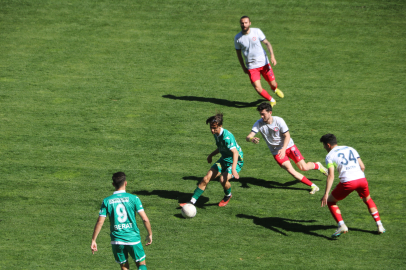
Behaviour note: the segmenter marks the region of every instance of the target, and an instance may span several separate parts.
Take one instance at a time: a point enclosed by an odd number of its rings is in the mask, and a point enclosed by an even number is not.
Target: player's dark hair
[[[240,21],[245,18],[248,18],[249,20],[250,22],[250,20],[249,16],[242,16],[240,19]]]
[[[326,145],[327,144],[333,145],[337,145],[337,137],[336,139],[335,135],[331,134],[327,134],[323,135],[320,139],[320,143],[321,142]]]
[[[210,117],[206,120],[206,124],[210,124],[210,125],[215,123],[220,126],[222,126],[223,120],[223,114],[220,112],[215,115]]]
[[[113,185],[117,188],[118,188],[122,187],[124,183],[126,180],[126,176],[124,172],[116,172],[118,173],[114,173],[112,177],[113,183]]]
[[[260,112],[264,110],[264,108],[267,112],[271,112],[272,111],[272,107],[269,103],[265,102],[261,103],[259,106],[258,104],[257,111]]]

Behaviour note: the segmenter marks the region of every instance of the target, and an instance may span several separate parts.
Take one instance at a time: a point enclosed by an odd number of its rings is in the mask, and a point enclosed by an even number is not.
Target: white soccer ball
[[[195,217],[197,210],[196,212],[196,207],[192,204],[189,203],[185,205],[182,208],[182,216],[185,218],[191,218]]]

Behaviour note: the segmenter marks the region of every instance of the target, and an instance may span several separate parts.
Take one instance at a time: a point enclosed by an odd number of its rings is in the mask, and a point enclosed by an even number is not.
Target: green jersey
[[[137,212],[144,211],[141,201],[137,196],[127,193],[124,191],[116,191],[114,194],[104,199],[100,210],[99,215],[104,217],[109,216],[110,224],[110,228],[111,244],[124,245],[135,245],[141,241],[139,230],[137,226],[135,217]]]
[[[236,148],[239,154],[239,156],[238,160],[241,161],[243,160],[243,153],[241,148],[237,143],[232,133],[225,129],[222,129],[219,136],[218,137],[215,133],[214,135],[215,141],[216,139],[216,144],[218,148],[221,155],[221,158],[225,161],[231,163],[233,162],[233,154],[231,150],[231,149]]]

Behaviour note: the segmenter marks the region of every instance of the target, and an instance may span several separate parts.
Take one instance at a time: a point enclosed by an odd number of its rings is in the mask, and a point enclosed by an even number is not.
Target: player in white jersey
[[[364,173],[365,167],[358,153],[354,148],[346,146],[338,146],[336,137],[332,134],[326,134],[321,137],[320,141],[329,154],[326,157],[326,163],[328,170],[328,175],[325,193],[321,200],[321,207],[327,205],[331,213],[338,224],[338,229],[331,237],[337,237],[343,233],[348,233],[348,228],[343,221],[340,210],[336,203],[341,200],[347,197],[352,191],[356,190],[364,202],[367,206],[369,211],[376,222],[378,230],[380,234],[385,232],[376,206],[370,195],[368,184]],[[334,168],[337,168],[339,175],[340,182],[329,195],[332,186],[334,181]]]
[[[110,232],[112,248],[115,259],[120,265],[121,269],[125,270],[129,269],[128,254],[134,259],[139,270],[146,270],[145,253],[141,242],[140,233],[136,223],[135,216],[137,212],[141,218],[148,233],[146,240],[149,246],[152,242],[152,232],[149,220],[138,197],[125,191],[127,185],[126,176],[123,172],[118,172],[112,175],[113,185],[116,190],[114,194],[104,199],[99,213],[99,217],[95,226],[92,239],[91,248],[93,255],[97,248],[96,240],[104,223],[106,216],[109,216],[110,222]]]
[[[295,145],[290,135],[289,130],[284,120],[280,117],[272,116],[272,106],[269,104],[264,102],[259,105],[257,109],[261,117],[254,125],[251,131],[245,139],[249,142],[253,142],[254,144],[258,144],[260,139],[258,137],[254,137],[256,133],[260,132],[261,133],[277,163],[296,179],[311,187],[310,195],[320,190],[318,187],[303,175],[295,170],[290,162],[289,158],[293,160],[301,171],[318,170],[327,176],[327,169],[322,166],[320,162],[305,162],[304,158],[297,147]]]
[[[265,44],[270,54],[272,64],[277,65],[271,44],[266,38],[262,31],[258,28],[250,28],[251,24],[250,18],[247,15],[240,18],[240,24],[242,31],[237,34],[234,39],[234,43],[238,59],[244,72],[249,75],[251,83],[259,95],[270,101],[270,105],[274,106],[276,102],[262,86],[260,79],[261,74],[268,83],[273,91],[282,99],[284,96],[283,92],[277,88],[277,83],[273,71],[266,53],[261,44],[261,42]],[[245,63],[244,65],[243,55],[245,59]]]

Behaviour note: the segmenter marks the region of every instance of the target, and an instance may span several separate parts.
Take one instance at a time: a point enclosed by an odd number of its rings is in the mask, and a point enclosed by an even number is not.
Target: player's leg
[[[112,245],[112,249],[114,257],[116,262],[120,264],[120,268],[123,270],[125,270],[129,269],[128,256],[128,251],[126,250],[124,245]]]
[[[277,88],[278,86],[277,82],[276,82],[274,74],[271,65],[270,67],[270,63],[262,68],[261,73],[264,78],[268,83],[273,91],[279,96],[277,97],[283,98],[284,96],[283,92],[279,89]]]
[[[273,106],[277,103],[276,102],[269,94],[265,89],[263,89],[261,84],[260,77],[260,68],[256,68],[258,69],[254,69],[248,70],[250,80],[254,88],[258,93],[260,95],[267,100],[270,101],[271,106]]]
[[[210,169],[200,182],[194,191],[194,193],[189,203],[195,204],[198,198],[202,195],[208,184],[212,179],[214,179],[220,175],[221,171],[221,166],[219,162],[216,162]],[[180,206],[183,207],[183,206],[188,203],[181,203]]]
[[[295,158],[294,161],[299,161],[301,156],[302,160],[304,158],[300,155],[299,157],[294,157],[294,151],[296,151],[296,147],[292,146],[286,150],[286,154],[284,158],[282,160],[278,155],[274,155],[274,157],[277,163],[296,179],[304,184],[309,186],[311,187],[310,194],[315,194],[319,189],[318,187],[303,175],[295,170],[292,165],[289,159],[290,158]]]
[[[228,171],[222,173],[220,177],[220,182],[223,188],[225,196],[219,204],[220,207],[223,207],[227,205],[232,196],[231,189],[231,184],[229,180],[233,177]]]
[[[232,196],[231,189],[231,185],[230,180],[234,177],[232,174],[232,163],[228,163],[224,165],[228,166],[227,167],[227,170],[223,172],[221,176],[220,177],[220,182],[223,187],[225,196],[224,196],[223,200],[219,203],[219,206],[222,207],[227,205]],[[236,170],[238,174],[241,170],[243,166],[244,162],[240,159],[237,163]]]
[[[336,220],[338,227],[336,231],[332,236],[333,237],[337,237],[344,233],[344,234],[348,232],[348,227],[346,226],[341,214],[341,212],[337,204],[338,201],[342,200],[348,196],[353,190],[350,185],[346,184],[344,184],[340,182],[334,189],[329,196],[327,200],[327,204],[330,211],[334,219]]]
[[[127,246],[130,256],[132,257],[136,264],[138,270],[147,270],[146,262],[145,260],[146,256],[141,242],[136,245],[131,245]]]
[[[353,182],[357,181],[358,186],[356,190],[363,201],[367,206],[370,213],[374,219],[377,225],[378,233],[383,233],[386,231],[382,224],[378,210],[375,204],[370,195],[369,190],[367,179],[363,178],[362,179],[356,180]]]
[[[319,189],[317,186],[303,175],[295,170],[292,165],[290,161],[291,160],[289,160],[282,163],[281,167],[283,168],[297,180],[306,185],[310,187],[311,187],[310,194],[315,194]]]
[[[121,270],[129,270],[129,262],[128,261],[123,264],[120,264]]]
[[[316,170],[318,170],[327,176],[328,174],[328,170],[323,166],[322,166],[320,162],[315,163],[313,162],[305,162],[304,158],[297,146],[295,145],[287,149],[287,154],[289,158],[293,160],[297,166],[301,171]]]

